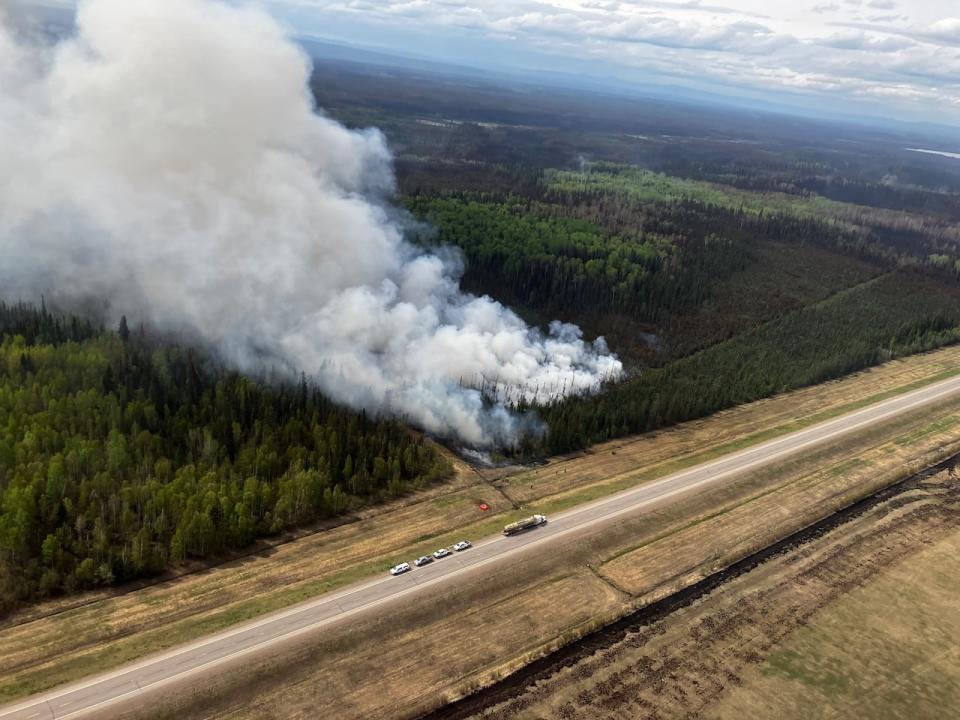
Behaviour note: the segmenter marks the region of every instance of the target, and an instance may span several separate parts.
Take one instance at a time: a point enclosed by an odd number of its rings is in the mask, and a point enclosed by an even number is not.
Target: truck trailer
[[[517,521],[513,523],[506,525],[502,531],[504,536],[511,536],[532,528],[537,527],[546,523],[548,519],[543,515],[538,514]]]

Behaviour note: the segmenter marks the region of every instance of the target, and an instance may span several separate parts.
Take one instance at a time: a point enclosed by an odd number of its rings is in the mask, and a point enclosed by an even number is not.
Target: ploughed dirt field
[[[467,717],[478,720],[645,718],[711,718],[717,720],[748,718],[824,718],[917,719],[955,717],[960,700],[960,482],[954,468],[908,484],[906,489],[843,524],[774,557],[665,616],[618,631],[617,636],[581,649],[534,676],[478,698],[472,711],[438,713],[435,717]]]

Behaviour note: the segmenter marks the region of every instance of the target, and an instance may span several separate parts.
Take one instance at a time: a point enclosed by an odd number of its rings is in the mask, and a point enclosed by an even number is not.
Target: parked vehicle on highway
[[[434,558],[439,559],[443,558],[451,554],[451,551],[445,548],[441,548],[432,554]]]
[[[418,558],[414,562],[414,566],[420,567],[433,562],[434,558],[430,556],[423,556]]]
[[[547,520],[546,516],[537,514],[526,518],[522,519],[505,526],[502,532],[504,536],[509,536],[546,524]]]
[[[395,566],[390,569],[390,574],[396,576],[402,574],[411,570],[412,568],[408,563],[404,562],[399,564]]]
[[[453,545],[453,551],[460,552],[469,548],[473,546],[469,541],[463,540]]]

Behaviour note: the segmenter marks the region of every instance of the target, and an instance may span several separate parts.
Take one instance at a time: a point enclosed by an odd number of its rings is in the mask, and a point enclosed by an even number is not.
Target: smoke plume
[[[264,11],[206,0],[86,0],[79,5],[76,33],[52,47],[32,46],[9,28],[0,30],[0,290],[9,299],[47,294],[63,306],[98,297],[156,327],[198,336],[237,369],[253,373],[270,366],[314,378],[331,397],[354,407],[400,415],[431,431],[479,447],[512,440],[520,420],[499,403],[486,402],[470,384],[482,377],[541,401],[546,393],[589,392],[622,369],[603,343],[585,344],[577,327],[556,323],[542,336],[497,302],[460,292],[458,263],[407,244],[387,200],[394,187],[391,156],[379,131],[350,131],[317,111],[308,88],[309,61]]]

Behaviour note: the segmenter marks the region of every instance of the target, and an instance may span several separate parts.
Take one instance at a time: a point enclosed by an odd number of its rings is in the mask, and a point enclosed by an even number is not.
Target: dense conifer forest
[[[622,435],[653,430],[792,389],[823,382],[896,358],[960,341],[960,292],[942,287],[918,274],[897,272],[839,294],[822,303],[793,312],[736,337],[659,368],[644,369],[627,382],[611,386],[598,396],[562,401],[540,411],[551,428],[546,443],[548,452],[565,452]]]
[[[491,295],[516,308],[534,322],[555,316],[578,322],[591,334],[610,332],[611,347],[627,360],[628,378],[595,396],[560,400],[535,409],[550,427],[543,438],[525,438],[524,453],[565,453],[614,437],[656,429],[784,391],[832,379],[897,357],[960,341],[960,261],[950,223],[929,222],[922,236],[906,242],[898,229],[905,221],[868,208],[853,209],[821,198],[755,194],[655,174],[635,168],[603,164],[589,171],[546,171],[533,181],[527,172],[507,193],[419,189],[405,200],[409,210],[436,230],[416,237],[424,245],[453,245],[464,251],[466,288]]]
[[[210,557],[301,523],[337,516],[361,505],[381,501],[446,477],[451,470],[443,457],[396,421],[372,419],[336,406],[307,384],[268,384],[224,370],[202,353],[151,339],[122,322],[117,332],[105,331],[81,319],[23,305],[0,307],[0,611],[19,601],[158,574],[172,562]]]
[[[514,197],[501,202],[479,202],[473,199],[416,197],[410,200],[407,207],[437,230],[437,234],[424,240],[462,248],[466,259],[466,287],[503,298],[506,302],[547,312],[562,312],[581,306],[596,312],[628,313],[636,320],[657,321],[667,311],[698,304],[704,299],[709,280],[722,278],[746,264],[741,247],[713,233],[680,237],[678,228],[665,226],[643,233],[607,234],[590,221],[562,216],[562,206],[524,202]]]

